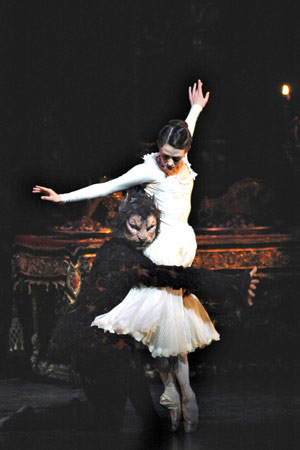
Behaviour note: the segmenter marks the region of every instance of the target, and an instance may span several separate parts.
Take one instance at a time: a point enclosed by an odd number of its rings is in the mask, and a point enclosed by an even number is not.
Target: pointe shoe
[[[196,400],[196,399],[194,392],[189,398],[183,399],[182,403],[182,407],[184,422],[184,429],[185,433],[190,433],[195,431],[197,427],[198,421],[198,406]]]
[[[165,392],[161,395],[160,400],[160,404],[163,406],[167,407],[169,411],[171,422],[171,431],[173,432],[177,431],[177,430],[179,426],[181,415],[181,410],[180,397],[178,393],[176,391],[176,396],[178,397],[176,400],[171,398],[170,393],[166,394]]]

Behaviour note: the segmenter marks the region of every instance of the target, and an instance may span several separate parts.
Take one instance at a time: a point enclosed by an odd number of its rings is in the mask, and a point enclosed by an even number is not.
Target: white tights
[[[167,357],[160,358],[159,363],[159,372],[165,388],[165,392],[175,391],[174,390],[178,391],[177,384],[178,383],[182,396],[182,400],[189,398],[194,394],[190,384],[189,373],[189,367],[188,358],[187,354],[182,354],[175,357],[165,358]]]
[[[167,358],[160,358],[159,365],[159,372],[165,388],[164,393],[177,402],[180,402],[180,396],[178,390],[178,386],[179,386],[182,398],[182,408],[185,426],[185,431],[192,431],[194,430],[198,420],[198,408],[195,395],[190,385],[188,355],[186,354],[182,354],[175,357]]]

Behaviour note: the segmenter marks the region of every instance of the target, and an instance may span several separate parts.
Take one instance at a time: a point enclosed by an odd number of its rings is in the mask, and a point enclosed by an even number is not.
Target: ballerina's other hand
[[[32,192],[32,193],[37,194],[42,194],[41,199],[57,203],[59,203],[61,202],[61,198],[59,194],[58,194],[53,190],[52,189],[36,185],[33,189]]]

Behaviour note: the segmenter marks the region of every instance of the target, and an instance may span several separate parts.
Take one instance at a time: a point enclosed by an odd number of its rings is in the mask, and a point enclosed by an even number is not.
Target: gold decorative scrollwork
[[[19,253],[14,256],[13,266],[15,271],[18,271],[22,274],[26,276],[37,277],[51,277],[64,276],[66,275],[66,271],[63,257],[41,256],[37,256],[29,254],[23,253]]]
[[[299,250],[288,248],[274,247],[272,248],[264,248],[258,249],[254,248],[242,249],[220,249],[198,250],[193,265],[200,267],[204,267],[214,269],[240,269],[253,267],[253,265],[257,265],[260,268],[275,268],[286,267],[292,265],[300,265],[300,254]]]

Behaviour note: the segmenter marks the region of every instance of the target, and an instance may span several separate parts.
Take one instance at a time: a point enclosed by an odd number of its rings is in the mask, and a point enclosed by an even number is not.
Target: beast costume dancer
[[[184,298],[182,289],[145,287],[141,288],[132,288],[122,302],[115,308],[104,315],[97,316],[92,324],[112,333],[129,334],[148,347],[153,357],[165,357],[161,378],[164,382],[165,390],[161,397],[161,404],[170,409],[173,431],[178,427],[182,407],[185,431],[189,432],[195,430],[198,419],[198,409],[194,393],[190,387],[187,353],[210,344],[214,340],[219,340],[219,335],[200,302],[193,294]],[[161,230],[158,238],[145,250],[145,254],[156,264],[189,267],[192,263],[196,250],[196,241],[194,232],[187,222],[190,211],[193,182],[196,175],[192,170],[187,159],[187,153],[190,147],[193,133],[198,116],[208,101],[209,93],[203,96],[201,80],[188,90],[192,108],[185,122],[177,120],[171,121],[160,131],[157,143],[159,152],[144,156],[144,163],[136,166],[117,179],[95,185],[67,194],[59,195],[51,189],[37,186],[33,189],[33,193],[42,193],[42,199],[57,202],[77,201],[102,196],[137,185],[144,184],[146,193],[155,196],[158,207],[161,212]],[[172,355],[177,358],[176,366],[171,366],[169,359]]]
[[[116,228],[112,238],[104,243],[98,252],[91,270],[83,284],[75,305],[72,305],[68,313],[60,318],[53,334],[47,360],[55,362],[67,363],[81,375],[83,387],[90,402],[73,402],[68,406],[57,407],[45,412],[36,412],[27,407],[0,421],[0,428],[5,431],[20,429],[86,428],[91,426],[97,429],[118,431],[121,426],[126,398],[131,400],[147,431],[157,430],[159,423],[144,375],[144,370],[132,338],[108,333],[89,325],[95,316],[115,307],[134,286],[169,286],[176,289],[189,288],[204,299],[222,300],[226,298],[233,298],[239,303],[246,296],[250,281],[250,290],[254,288],[255,280],[251,280],[248,271],[234,277],[203,269],[157,266],[142,254],[142,250],[154,240],[159,230],[159,213],[152,200],[142,192],[128,194],[120,206],[116,220]]]

